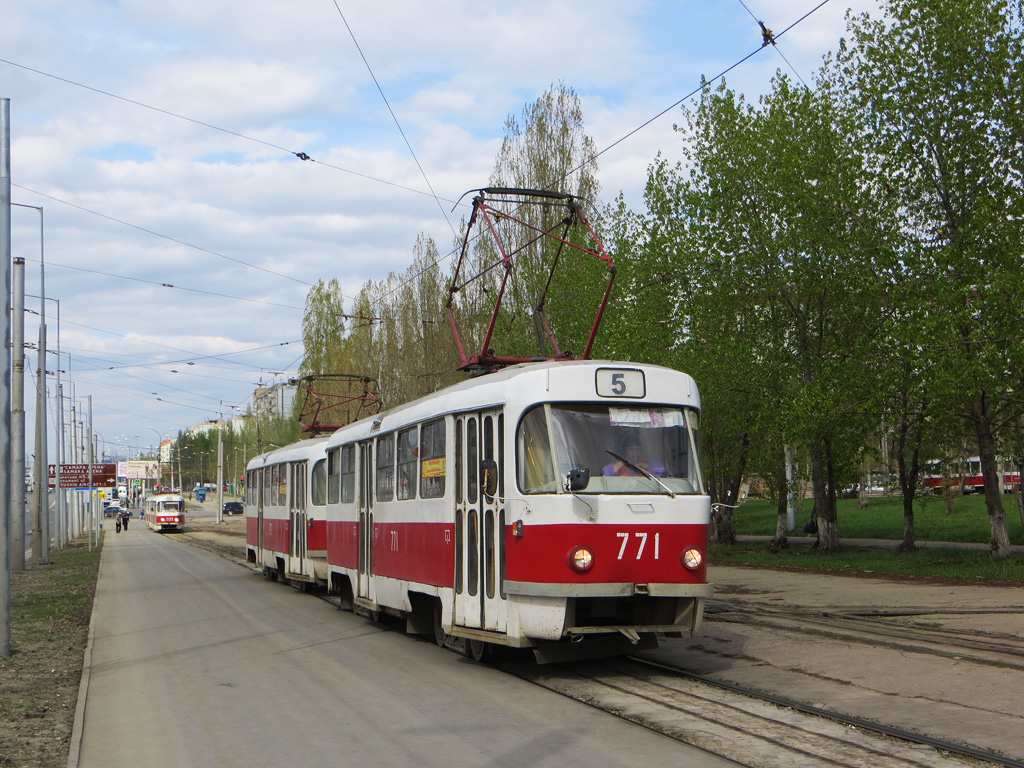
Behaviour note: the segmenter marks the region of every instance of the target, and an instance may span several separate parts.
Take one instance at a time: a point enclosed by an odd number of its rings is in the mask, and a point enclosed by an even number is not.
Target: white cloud
[[[14,201],[45,208],[46,293],[61,302],[61,350],[69,353],[78,397],[93,394],[97,430],[105,435],[142,435],[148,446],[151,425],[165,432],[217,415],[229,404],[244,404],[255,384],[295,365],[301,354],[300,326],[306,290],[319,279],[338,278],[349,297],[367,280],[406,270],[417,234],[428,233],[446,255],[463,212],[451,206],[466,190],[486,185],[507,119],[559,80],[574,88],[583,101],[588,130],[602,151],[760,45],[757,22],[737,3],[519,1],[485,5],[458,0],[344,3],[345,18],[441,203],[430,198],[425,181],[334,5],[183,0],[175,3],[40,0],[6,9],[0,40],[9,64],[0,64],[5,96],[11,98]],[[639,207],[648,167],[660,149],[673,162],[681,155],[677,107],[601,155],[599,176],[606,202],[622,190]],[[843,31],[843,6],[826,5],[779,40],[779,49],[807,79]],[[14,209],[13,252],[28,259],[28,291],[38,294],[39,225],[36,211]],[[728,75],[729,84],[755,98],[785,61],[768,48]],[[814,7],[814,2],[747,0],[752,12],[778,32]],[[307,152],[314,160],[303,163],[292,152]],[[25,336],[34,340],[34,315]]]

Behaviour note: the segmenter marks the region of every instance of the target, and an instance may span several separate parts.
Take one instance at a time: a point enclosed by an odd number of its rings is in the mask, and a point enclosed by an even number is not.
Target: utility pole
[[[58,337],[57,408],[58,415],[56,455],[55,466],[55,490],[57,502],[57,514],[60,521],[60,544],[61,548],[67,545],[72,538],[71,531],[70,518],[66,514],[65,494],[61,486],[61,467],[64,460],[64,421],[63,398],[63,386],[60,382],[60,372],[59,335]]]
[[[217,514],[216,520],[218,524],[223,523],[223,483],[224,479],[223,472],[223,418],[222,423],[218,431],[218,491]]]
[[[46,437],[45,365],[46,325],[39,325],[39,355],[40,368],[37,376],[39,387],[37,398],[35,443],[35,504],[32,547],[34,560],[38,563],[50,563],[49,496],[46,448],[47,444]]]
[[[23,258],[13,258],[13,273],[14,289],[13,296],[11,357],[13,373],[11,383],[12,395],[11,456],[10,536],[10,566],[12,572],[22,571],[26,568],[25,547],[25,514],[26,510],[25,453],[24,372],[25,368],[24,337],[25,262]]]
[[[0,290],[3,296],[3,310],[0,314],[0,344],[3,350],[3,369],[0,373],[0,657],[9,657],[11,653],[10,640],[10,504],[1,502],[11,499],[11,397],[10,384],[12,376],[10,348],[11,338],[10,322],[12,277],[11,262],[11,186],[10,151],[10,98],[0,98],[0,274]]]
[[[93,536],[95,533],[95,546],[99,546],[99,522],[95,514],[95,496],[93,470],[95,460],[92,412],[92,395],[87,396],[88,404],[88,484],[89,502],[87,512],[89,519],[90,543],[90,552],[93,546]]]

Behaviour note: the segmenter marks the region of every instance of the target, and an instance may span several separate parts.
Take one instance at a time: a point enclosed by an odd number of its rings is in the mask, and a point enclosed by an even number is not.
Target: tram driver
[[[642,458],[641,442],[639,437],[635,432],[631,431],[624,435],[617,441],[615,454],[619,457],[603,467],[603,476],[638,476],[642,474],[632,467],[637,467],[657,477],[663,477],[665,473],[665,465],[660,462],[649,462]]]

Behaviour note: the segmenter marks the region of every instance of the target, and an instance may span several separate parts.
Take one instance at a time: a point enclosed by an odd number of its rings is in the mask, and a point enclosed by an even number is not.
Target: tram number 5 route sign
[[[646,392],[644,372],[636,369],[600,368],[596,370],[596,392],[599,397],[614,397],[641,398],[645,397]]]

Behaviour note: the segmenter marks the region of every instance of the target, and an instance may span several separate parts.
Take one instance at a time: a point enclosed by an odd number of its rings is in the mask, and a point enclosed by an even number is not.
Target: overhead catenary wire
[[[346,28],[383,101],[425,182],[443,217],[454,235],[458,235],[448,218],[447,214],[431,184],[428,177],[411,144],[368,61],[347,19],[338,4],[337,0],[334,0],[334,5]]]
[[[0,58],[1,63],[56,80],[57,81],[168,116],[274,149],[293,156],[300,160],[314,163],[317,165],[415,194],[437,198],[432,191],[426,192],[316,159],[304,152],[291,149],[235,131],[135,100],[16,62],[6,59]]]
[[[49,258],[46,263],[46,267],[72,270],[100,276],[158,286],[162,288],[175,290],[252,303],[300,311],[304,311],[304,307],[300,307],[264,300],[226,294],[178,285],[165,282],[112,273],[55,262]],[[39,259],[25,258],[26,262],[38,263]]]
[[[259,139],[255,139],[234,131],[220,128],[217,126],[201,121],[175,114],[171,112],[143,104],[130,99],[126,99],[104,91],[86,86],[80,86],[97,93],[103,94],[111,97],[120,99],[126,102],[157,111],[170,116],[185,120],[204,127],[210,128],[245,139],[249,140],[289,153],[302,160],[313,160],[309,156],[304,153],[291,150]],[[601,151],[594,155],[594,160],[599,156],[604,154],[636,133],[665,114],[672,109],[676,107],[688,98],[691,97],[700,90],[697,89],[678,101],[670,107],[657,115],[653,118],[616,141],[602,149]],[[744,58],[728,69],[725,70],[709,82],[713,82],[744,62],[757,52],[756,51]],[[35,70],[0,58],[0,62],[7,63],[16,66],[50,77],[55,77],[43,72]],[[149,232],[158,236],[163,236],[158,233],[151,232],[142,228],[119,220],[113,217],[105,217],[121,224]],[[438,259],[434,262],[434,266],[445,259],[451,258],[455,252],[453,251]],[[290,279],[305,285],[311,285],[310,283],[302,281],[287,275],[282,275]],[[798,21],[775,37],[780,37],[795,26]],[[187,243],[183,243],[175,238],[167,238],[170,240],[181,243],[190,247],[194,247]],[[62,80],[73,85],[81,85],[62,78],[56,78],[54,79]],[[426,194],[419,190],[413,190],[409,188],[401,187],[401,188],[421,194]],[[403,137],[406,141],[407,145],[409,145],[408,139],[405,136],[404,131],[400,130],[402,126],[398,125],[400,132],[402,132]],[[374,81],[381,93],[381,97],[385,97],[382,90],[374,77]],[[211,251],[207,251],[206,249],[201,248],[199,249],[218,256],[222,256],[222,254],[217,254]],[[241,264],[248,266],[253,266],[239,260],[231,259]],[[431,189],[431,196],[437,201],[440,199],[433,193],[433,189]],[[827,3],[827,0],[826,0],[813,10],[816,10]],[[424,172],[417,158],[416,162],[418,167],[420,166],[421,173]],[[341,170],[349,173],[353,173],[343,168],[337,168],[337,170]],[[391,295],[390,293],[382,297],[378,302]],[[382,181],[382,180],[371,177],[365,177],[377,181]],[[217,356],[209,356],[205,359],[221,357],[219,355]],[[811,11],[802,18],[805,18],[815,11]],[[323,165],[330,167],[335,167],[328,164],[320,163]],[[345,23],[347,28],[349,26],[347,20]],[[425,181],[427,175],[423,174]],[[163,363],[156,363],[153,365],[159,365]],[[446,216],[446,221],[451,225]],[[404,281],[400,281],[400,284],[404,284]],[[340,8],[338,8],[339,14],[341,13]],[[409,147],[410,151],[412,151],[411,145]],[[364,57],[364,63],[366,62],[365,55]],[[388,106],[389,111],[391,111],[389,104]],[[395,117],[392,110],[392,117]],[[362,51],[360,49],[360,55],[362,55]],[[369,65],[367,62],[367,67],[369,70]],[[354,34],[352,39],[355,41]],[[355,174],[361,176],[364,174]],[[349,28],[350,33],[351,35],[351,28]],[[358,49],[358,42],[356,42],[357,47]],[[387,103],[386,97],[384,102]],[[336,8],[337,6],[337,2],[335,2]],[[344,20],[344,16],[342,13],[342,17]],[[77,207],[81,208],[81,206],[73,206]],[[81,210],[89,210],[84,208]],[[96,214],[102,216],[104,214]],[[269,272],[271,270],[263,270]],[[81,326],[85,328],[89,326]],[[398,124],[395,118],[396,125]],[[391,185],[394,186],[401,186],[399,185]],[[427,181],[428,185],[429,187],[429,181]],[[371,69],[371,75],[373,74]],[[383,183],[389,183],[388,181]],[[44,197],[48,197],[45,194]],[[50,199],[56,199],[55,197]],[[63,200],[58,202],[64,202]],[[257,267],[255,268],[259,269],[261,268]],[[415,160],[415,153],[414,158]],[[231,257],[224,257],[227,258]]]
[[[601,156],[647,127],[700,92],[709,85],[717,81],[758,54],[766,45],[762,45],[689,92],[678,100],[624,135],[565,173],[562,177],[563,180],[594,162]],[[407,281],[399,281],[395,287],[374,301],[372,305],[379,304],[406,285],[417,279],[428,270],[434,268],[443,261],[450,259],[458,253],[458,249],[454,249],[426,266]],[[822,0],[820,3],[777,34],[773,34],[774,40],[783,36],[830,2],[830,0]],[[757,21],[745,4],[744,5],[748,12]],[[803,80],[797,72],[797,78]]]
[[[16,184],[12,183],[12,187],[17,187],[31,193],[116,223],[210,255],[215,256],[278,277],[290,280],[312,288],[313,284],[295,277],[246,262],[240,259],[223,254],[182,240],[117,218],[53,196]]]

